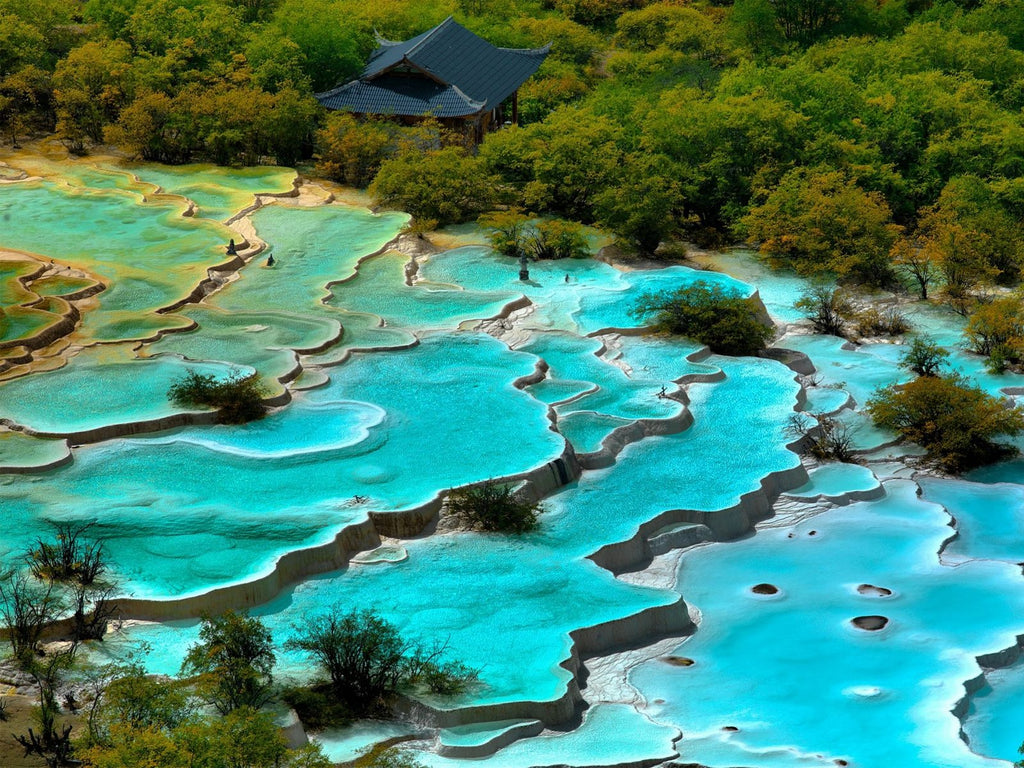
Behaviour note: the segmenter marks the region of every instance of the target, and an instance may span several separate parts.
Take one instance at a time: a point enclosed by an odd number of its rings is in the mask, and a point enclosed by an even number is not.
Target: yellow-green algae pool
[[[431,765],[574,765],[652,765],[667,761],[715,766],[997,766],[1014,759],[1023,671],[1014,661],[1024,606],[1016,532],[1024,525],[1024,477],[1013,461],[965,481],[916,480],[887,435],[864,431],[860,467],[824,467],[809,474],[789,446],[788,419],[799,406],[861,420],[855,409],[877,385],[898,380],[899,344],[847,347],[839,340],[791,332],[777,343],[806,353],[820,372],[805,392],[793,371],[770,359],[707,357],[690,342],[638,336],[630,308],[638,295],[704,279],[760,296],[776,321],[793,324],[797,279],[766,271],[742,251],[717,257],[718,273],[688,269],[624,270],[596,260],[531,264],[531,281],[518,281],[518,265],[479,245],[479,233],[463,228],[439,239],[450,251],[395,241],[408,217],[339,204],[288,169],[177,168],[12,155],[6,162],[29,178],[0,185],[0,270],[1,341],[13,342],[0,364],[0,555],[8,563],[55,522],[87,523],[105,540],[114,573],[139,613],[193,618],[136,625],[111,635],[95,653],[114,656],[147,641],[151,670],[175,674],[210,595],[261,616],[282,644],[303,616],[338,605],[375,608],[413,638],[448,640],[451,655],[480,670],[480,684],[461,698],[426,700],[435,714],[412,724],[358,726],[317,736],[338,761],[373,741],[412,732],[418,758]],[[518,537],[419,529],[440,493],[481,479],[527,477],[548,495],[538,531]],[[167,402],[167,387],[189,369],[220,376],[256,371],[269,382],[276,408],[266,419],[239,427],[216,426]],[[344,528],[366,524],[373,513],[378,529],[401,537],[332,568],[316,557]],[[956,343],[958,318],[921,308],[913,319],[947,343]],[[958,351],[953,361],[992,392],[1021,384],[1018,376],[985,376],[977,360]],[[72,326],[32,351],[18,345],[68,313]],[[281,652],[278,676],[309,679],[307,660]],[[884,615],[884,629],[866,632],[853,619]],[[230,239],[247,247],[234,263],[224,250]]]

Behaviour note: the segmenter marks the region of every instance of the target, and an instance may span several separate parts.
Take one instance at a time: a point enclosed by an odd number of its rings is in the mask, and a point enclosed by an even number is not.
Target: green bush
[[[285,689],[281,692],[281,699],[294,710],[308,731],[321,731],[328,728],[345,726],[351,722],[352,716],[350,710],[345,704],[321,688],[314,688],[298,686]]]
[[[203,616],[198,642],[190,646],[182,666],[182,673],[198,676],[197,689],[201,696],[223,715],[242,707],[258,709],[271,698],[272,670],[275,660],[271,633],[259,618],[230,610],[217,617]]]
[[[174,382],[168,391],[168,397],[176,405],[183,407],[205,406],[218,409],[218,422],[226,424],[239,424],[260,419],[266,414],[266,407],[263,402],[265,388],[257,375],[243,375],[236,372],[227,379],[219,380],[211,375],[189,371],[183,378]]]
[[[942,366],[946,365],[950,352],[926,338],[920,337],[914,337],[907,351],[901,357],[899,361],[900,365],[919,376],[936,376]]]
[[[535,259],[588,258],[591,254],[588,240],[582,224],[561,219],[532,220],[518,208],[512,208],[507,211],[489,213],[478,217],[478,223],[489,230],[488,239],[493,249],[502,255],[518,258],[525,253]]]
[[[753,355],[763,349],[774,335],[774,329],[761,322],[757,317],[758,305],[751,299],[743,298],[733,291],[701,281],[674,290],[642,295],[630,313],[642,321],[652,316],[651,325],[657,330],[688,337],[707,345],[713,352],[729,355]]]
[[[890,307],[882,311],[872,306],[854,314],[853,319],[856,323],[856,330],[859,336],[866,337],[888,336],[893,337],[904,335],[910,331],[911,325],[905,314],[898,307]]]
[[[534,502],[524,501],[518,498],[511,486],[489,481],[479,486],[450,491],[448,498],[448,508],[455,518],[468,528],[487,531],[519,534],[531,531],[538,526],[538,514],[543,511],[542,506]]]
[[[933,376],[921,376],[905,385],[895,385],[878,390],[867,403],[868,412],[877,426],[891,430],[923,447],[929,459],[948,472],[964,471],[1017,453],[1017,448],[995,441],[1001,437],[1012,437],[1024,432],[1024,409],[1007,407],[1002,401],[989,395],[960,376]]]
[[[295,637],[287,642],[286,647],[302,651],[312,656],[330,679],[331,692],[341,709],[336,710],[319,698],[316,691],[293,698],[300,704],[330,717],[342,711],[354,717],[363,717],[385,710],[399,690],[424,683],[431,691],[443,694],[459,693],[476,677],[476,673],[459,663],[442,660],[446,645],[437,645],[429,651],[424,650],[402,636],[397,628],[374,611],[353,609],[345,612],[339,606],[326,613],[310,617],[297,627]]]

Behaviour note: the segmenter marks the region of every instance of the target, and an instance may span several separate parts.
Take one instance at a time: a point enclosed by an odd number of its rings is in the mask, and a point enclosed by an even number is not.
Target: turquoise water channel
[[[331,202],[323,189],[288,198],[296,176],[286,169],[170,168],[23,158],[21,167],[35,179],[0,186],[0,248],[16,253],[0,263],[0,295],[8,327],[66,296],[82,316],[72,332],[32,362],[0,369],[0,556],[8,564],[59,521],[93,525],[124,593],[195,618],[214,589],[262,618],[282,646],[309,616],[343,607],[373,608],[419,643],[447,642],[448,654],[479,671],[479,682],[459,698],[418,697],[447,723],[371,723],[315,735],[338,762],[377,740],[409,735],[418,759],[430,766],[654,765],[664,761],[709,766],[900,766],[906,768],[1009,766],[1024,735],[1024,666],[1012,651],[1023,631],[1024,464],[1014,461],[958,481],[915,475],[914,449],[871,427],[860,410],[875,388],[903,380],[900,343],[852,344],[808,333],[791,307],[803,284],[738,251],[711,259],[715,272],[681,266],[631,271],[593,259],[531,264],[529,282],[518,281],[518,265],[478,244],[408,255],[392,247],[408,217]],[[808,382],[774,359],[714,357],[693,342],[641,334],[645,320],[630,311],[639,296],[700,280],[759,297],[785,334],[777,344],[806,353],[819,373]],[[405,525],[413,511],[427,516],[448,489],[492,479],[528,479],[545,492],[538,530],[512,537]],[[242,426],[217,425],[168,401],[168,387],[189,370],[220,377],[257,372],[275,406],[265,419]],[[147,644],[150,671],[175,675],[199,625],[193,618],[124,627],[91,652],[101,659]],[[790,418],[797,409],[832,414],[854,427],[859,464],[804,465],[791,447]],[[391,536],[348,560],[326,563],[308,552],[369,521]],[[945,344],[956,345],[962,321],[936,308],[913,306],[910,320]],[[204,283],[242,232],[252,232],[267,247],[237,269]],[[996,395],[1024,378],[986,374],[979,359],[954,349],[953,365]],[[281,650],[277,677],[308,682],[317,674],[306,657]],[[263,589],[284,558],[290,583]]]

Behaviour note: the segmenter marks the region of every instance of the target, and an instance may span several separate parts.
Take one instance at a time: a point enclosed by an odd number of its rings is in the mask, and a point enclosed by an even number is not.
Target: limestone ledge
[[[253,581],[221,588],[199,595],[171,600],[143,600],[127,598],[118,602],[122,616],[154,620],[172,620],[260,604],[273,598],[283,588],[306,577],[344,567],[356,552],[380,546],[381,537],[404,538],[421,535],[436,525],[444,495],[440,494],[430,502],[414,509],[397,512],[369,512],[367,521],[344,527],[330,543],[281,555],[271,572]],[[671,603],[646,609],[628,617],[569,632],[572,642],[569,657],[560,664],[571,676],[562,695],[550,701],[514,701],[444,709],[419,700],[404,699],[398,713],[412,721],[437,728],[514,719],[536,719],[549,726],[569,722],[585,703],[580,692],[581,659],[643,644],[652,638],[683,637],[696,629],[681,595]],[[632,539],[602,547],[589,558],[614,574],[636,569],[653,557],[648,539],[675,522],[701,523],[718,540],[738,537],[771,514],[771,502],[783,491],[807,482],[807,471],[800,465],[763,477],[759,489],[744,494],[737,505],[725,510],[711,512],[668,510],[641,525]],[[568,443],[561,458],[518,476],[502,479],[506,482],[521,482],[539,499],[578,477],[582,469]],[[534,374],[522,378],[520,382],[538,380],[546,366],[538,364]],[[724,373],[693,375],[694,380],[718,380]]]
[[[59,319],[42,328],[35,335],[0,342],[0,350],[17,350],[17,354],[0,360],[0,374],[18,365],[28,365],[35,357],[34,352],[45,349],[73,333],[81,318],[81,312],[74,302],[82,301],[104,290],[106,286],[98,280],[77,270],[72,271],[94,282],[75,293],[60,297],[46,297],[39,294],[30,287],[31,283],[52,273],[56,274],[52,265],[46,263],[38,256],[21,251],[3,250],[0,254],[0,260],[26,260],[36,262],[38,266],[33,272],[19,277],[18,281],[22,288],[37,298],[20,305],[31,309],[46,301],[50,302],[55,306],[50,310]]]
[[[445,757],[458,758],[467,758],[486,757],[522,738],[540,735],[544,729],[544,724],[538,720],[527,720],[497,733],[483,743],[472,745],[450,745],[440,742],[437,749],[437,753]]]
[[[786,494],[787,499],[788,498],[811,502],[820,501],[829,503],[838,506],[845,506],[855,502],[877,500],[885,497],[886,493],[884,486],[880,483],[877,487],[871,489],[847,491],[834,495],[821,493],[810,497],[794,497]]]
[[[217,415],[215,411],[177,413],[153,419],[106,425],[92,429],[65,433],[55,433],[35,430],[15,423],[7,419],[0,419],[0,426],[32,436],[49,439],[65,439],[76,445],[96,443],[116,438],[172,429],[186,426],[215,424]]]
[[[963,682],[964,694],[955,702],[950,711],[959,723],[958,735],[964,743],[970,747],[970,739],[965,730],[965,726],[970,715],[971,705],[976,694],[988,686],[987,672],[1008,667],[1018,662],[1024,654],[1024,634],[1018,634],[1011,645],[995,651],[978,655],[974,658],[980,669],[977,675]],[[941,543],[937,553],[940,560],[948,546],[960,537],[956,518],[944,506],[943,508],[950,519],[949,524],[952,530],[949,536]]]
[[[603,439],[601,448],[595,452],[581,454],[579,458],[581,466],[585,469],[595,469],[611,466],[626,446],[650,436],[674,434],[688,429],[693,423],[693,417],[687,406],[689,402],[685,392],[686,385],[693,383],[713,383],[725,379],[725,373],[719,370],[715,372],[688,374],[674,381],[679,388],[668,397],[684,405],[680,413],[665,419],[639,419],[618,427]],[[704,359],[710,354],[706,347],[686,356],[690,362],[698,362]]]
[[[162,621],[197,617],[206,612],[216,614],[231,609],[246,608],[269,602],[288,586],[311,576],[347,567],[353,554],[380,546],[382,536],[393,538],[408,538],[420,535],[430,526],[436,522],[446,491],[442,491],[425,504],[405,510],[383,512],[369,511],[365,520],[342,527],[332,540],[323,544],[291,551],[280,556],[268,572],[250,581],[223,586],[200,594],[170,599],[143,599],[127,597],[117,600],[123,618]],[[523,483],[540,495],[545,495],[579,476],[579,468],[568,445],[562,456],[523,473],[501,479],[508,483]]]
[[[402,538],[420,535],[436,523],[444,493],[439,493],[433,500],[417,508],[396,512],[369,512],[366,520],[342,528],[329,543],[282,554],[271,570],[255,580],[214,589],[205,593],[171,600],[119,599],[119,612],[126,618],[168,621],[262,604],[274,598],[283,588],[310,576],[346,567],[353,554],[380,546],[382,536]],[[408,700],[404,706],[409,717],[440,727],[532,717],[552,726],[572,719],[583,702],[579,687],[580,659],[638,645],[652,637],[683,636],[695,630],[684,600],[680,595],[671,603],[646,609],[631,616],[570,632],[573,641],[569,658],[560,663],[572,676],[562,697],[546,702],[519,701],[448,709],[435,708],[423,702]],[[589,557],[615,574],[633,568],[651,558],[647,537],[678,521],[704,524],[717,539],[732,538],[750,530],[754,523],[771,515],[770,499],[778,496],[781,488],[791,488],[808,481],[802,465],[764,477],[758,490],[744,494],[734,507],[716,512],[669,510],[642,524],[634,538],[605,546]],[[679,416],[661,420],[641,420],[615,431],[609,438],[607,455],[579,462],[568,443],[561,457],[520,475],[503,479],[507,482],[521,482],[539,499],[577,478],[583,468],[605,465],[588,463],[612,461],[624,445],[649,435],[680,431],[692,424],[692,415],[685,408]],[[213,423],[214,413],[179,414],[158,420],[106,427],[75,434],[76,442],[92,442],[122,435],[175,427],[190,423]],[[235,271],[265,247],[247,237],[244,254],[208,271],[208,277],[185,299],[161,310],[165,313],[202,299],[227,282],[219,273]],[[259,195],[255,204],[226,222],[238,231],[246,231],[247,215],[264,204]],[[544,378],[546,366],[541,360],[533,374],[518,379],[516,385],[522,387]],[[612,332],[628,335],[642,335],[645,328],[603,329],[589,335],[597,336]],[[678,382],[719,380],[724,373],[686,376]],[[530,304],[525,295],[505,307],[505,316]],[[400,246],[401,235],[357,263]],[[299,180],[289,196],[299,196]],[[331,287],[354,276],[328,284],[328,301]],[[685,404],[685,392],[680,390],[676,397]]]
[[[64,439],[64,449],[62,455],[52,461],[39,464],[30,465],[22,464],[0,465],[0,474],[30,474],[34,475],[62,467],[72,463],[73,459],[73,455],[68,441]]]
[[[650,607],[630,616],[571,631],[569,635],[572,641],[570,656],[559,665],[572,675],[564,693],[556,699],[545,701],[515,701],[476,705],[447,709],[434,706],[426,702],[405,697],[397,708],[400,715],[415,722],[441,728],[518,719],[536,719],[547,725],[559,725],[573,720],[584,703],[579,684],[582,667],[581,659],[636,646],[639,640],[655,637],[683,637],[692,633],[695,628],[682,595],[677,597],[674,601],[665,605]]]

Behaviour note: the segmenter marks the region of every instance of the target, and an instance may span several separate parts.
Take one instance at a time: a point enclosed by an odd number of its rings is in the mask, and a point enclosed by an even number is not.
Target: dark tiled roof
[[[404,75],[385,75],[370,81],[356,80],[316,96],[327,109],[348,110],[359,113],[390,115],[422,115],[429,114],[439,118],[465,116],[477,113],[484,107],[483,103],[471,100],[456,87],[441,85],[427,78]]]
[[[316,96],[323,105],[332,109],[347,109],[358,112],[415,115],[430,113],[437,117],[462,116],[497,107],[537,70],[549,52],[549,45],[539,49],[506,49],[496,47],[466,29],[450,17],[438,26],[404,42],[380,41],[380,46],[372,55],[360,79]],[[425,74],[390,74],[398,66]]]

